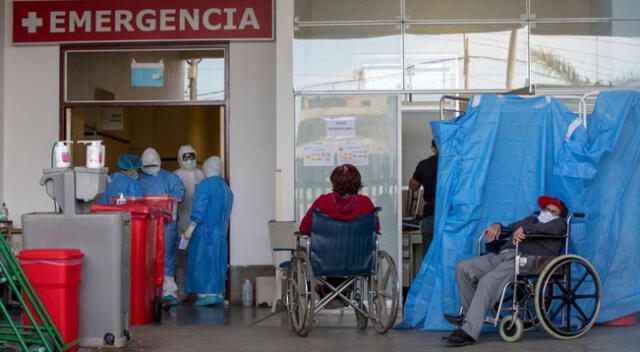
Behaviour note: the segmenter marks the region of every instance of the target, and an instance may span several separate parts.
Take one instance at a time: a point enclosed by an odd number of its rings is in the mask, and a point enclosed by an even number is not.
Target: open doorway
[[[117,157],[123,154],[135,154],[140,156],[147,147],[157,148],[162,160],[162,168],[172,172],[179,168],[177,157],[179,146],[187,144],[192,145],[197,151],[197,160],[199,167],[210,156],[219,156],[224,162],[225,154],[224,106],[132,106],[130,107],[74,107],[67,110],[68,135],[72,141],[85,140],[102,140],[106,150],[105,166],[112,172],[117,171]],[[85,149],[83,145],[75,143],[73,153],[74,165],[84,165]]]
[[[401,132],[402,154],[401,162],[402,198],[402,256],[403,289],[405,293],[404,298],[420,268],[427,249],[424,243],[421,228],[422,220],[425,216],[425,191],[423,186],[413,192],[409,186],[410,181],[414,176],[417,167],[420,162],[434,155],[432,147],[433,134],[431,128],[431,122],[443,119],[448,120],[460,115],[467,108],[463,101],[455,99],[445,99],[447,96],[435,95],[414,95],[409,97],[408,101],[403,102],[401,118]]]
[[[107,106],[99,107],[75,107],[67,109],[66,117],[69,139],[74,141],[85,140],[102,140],[105,147],[105,165],[111,173],[118,171],[117,158],[124,154],[134,154],[140,156],[147,147],[154,147],[160,155],[162,162],[162,168],[172,172],[179,169],[178,158],[178,151],[181,145],[191,145],[197,151],[197,163],[200,168],[206,159],[211,156],[218,156],[225,164],[225,131],[224,106],[208,105],[210,106],[139,106],[117,107]],[[187,250],[179,250],[177,255],[175,279],[180,297],[184,297],[184,285],[186,278]],[[84,165],[86,156],[85,146],[76,142],[73,146],[73,165]],[[225,177],[223,168],[221,176]]]

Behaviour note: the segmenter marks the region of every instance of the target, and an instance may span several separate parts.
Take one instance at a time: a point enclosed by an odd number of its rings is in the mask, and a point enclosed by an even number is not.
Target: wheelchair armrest
[[[312,234],[306,233],[301,232],[297,231],[293,234],[297,237],[308,237]]]
[[[532,232],[525,232],[526,237],[529,238],[550,239],[554,239],[559,240],[564,239],[568,236],[566,234],[562,235],[550,234],[546,233]]]

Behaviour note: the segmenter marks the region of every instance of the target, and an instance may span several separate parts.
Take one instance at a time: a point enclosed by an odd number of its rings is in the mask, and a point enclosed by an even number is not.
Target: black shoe
[[[461,327],[462,326],[464,321],[464,317],[463,315],[457,316],[452,315],[444,314],[444,319],[451,324],[457,327]]]
[[[454,330],[449,336],[441,338],[441,341],[445,344],[451,347],[460,347],[473,344],[475,341],[474,339],[461,329]]]

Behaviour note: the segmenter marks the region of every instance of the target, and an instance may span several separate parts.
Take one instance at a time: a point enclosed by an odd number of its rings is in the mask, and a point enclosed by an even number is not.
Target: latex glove
[[[187,240],[190,240],[191,237],[197,225],[198,224],[196,224],[192,222],[189,226],[187,230],[186,230],[184,234],[184,238]]]

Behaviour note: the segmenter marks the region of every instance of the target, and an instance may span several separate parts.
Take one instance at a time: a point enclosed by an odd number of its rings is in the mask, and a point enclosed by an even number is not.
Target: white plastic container
[[[78,143],[86,144],[86,168],[100,168],[104,167],[105,163],[104,157],[105,153],[105,147],[102,143],[102,140],[87,140],[83,141],[78,141]]]
[[[66,168],[71,166],[71,147],[72,141],[57,141],[54,147],[54,168]]]
[[[242,302],[243,306],[252,306],[253,304],[253,288],[249,279],[246,279],[242,287]]]

